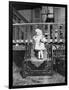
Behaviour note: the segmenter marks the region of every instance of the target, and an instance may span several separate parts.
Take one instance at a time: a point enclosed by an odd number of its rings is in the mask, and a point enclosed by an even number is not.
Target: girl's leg
[[[40,60],[40,51],[38,51],[38,57]]]
[[[41,50],[40,53],[42,60],[43,58],[43,50]]]

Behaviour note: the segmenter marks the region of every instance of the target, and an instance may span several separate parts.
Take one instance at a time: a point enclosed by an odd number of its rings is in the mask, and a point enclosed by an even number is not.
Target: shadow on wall
[[[13,51],[13,61],[17,67],[21,68],[22,67],[22,63],[24,59],[25,52],[23,51]]]

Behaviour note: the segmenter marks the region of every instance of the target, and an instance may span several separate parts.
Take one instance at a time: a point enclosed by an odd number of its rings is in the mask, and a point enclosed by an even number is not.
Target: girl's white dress
[[[42,35],[38,35],[40,36],[35,35],[33,38],[35,42],[35,44],[34,49],[37,50],[45,50],[45,46],[44,43],[46,40],[44,36]]]

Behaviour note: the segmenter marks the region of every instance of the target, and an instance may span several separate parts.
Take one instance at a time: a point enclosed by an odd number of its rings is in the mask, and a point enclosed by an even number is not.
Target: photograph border
[[[13,46],[12,41],[13,36],[12,38],[13,32],[12,33],[13,27],[13,19],[12,21],[13,17],[13,8],[12,8],[14,3],[24,3],[31,4],[29,3],[36,4],[38,3],[32,2],[34,3],[30,2],[26,2],[22,1],[24,2],[18,1],[20,2],[16,1],[10,1],[8,2],[9,4],[9,89],[16,88],[25,88],[38,87],[43,87],[52,86],[56,86],[67,85],[67,73],[68,75],[67,70],[67,5],[65,4],[58,4],[44,3],[39,3],[37,4],[50,6],[57,7],[64,7],[65,9],[65,83],[60,83],[56,84],[58,83],[52,84],[47,84],[33,85],[29,85],[21,86],[23,85],[19,86],[13,86],[13,51],[12,44]]]

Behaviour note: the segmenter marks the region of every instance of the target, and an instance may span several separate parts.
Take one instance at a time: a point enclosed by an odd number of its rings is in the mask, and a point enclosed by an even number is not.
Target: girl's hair
[[[43,33],[41,32],[43,31],[37,28],[35,31],[37,34],[42,35]]]

